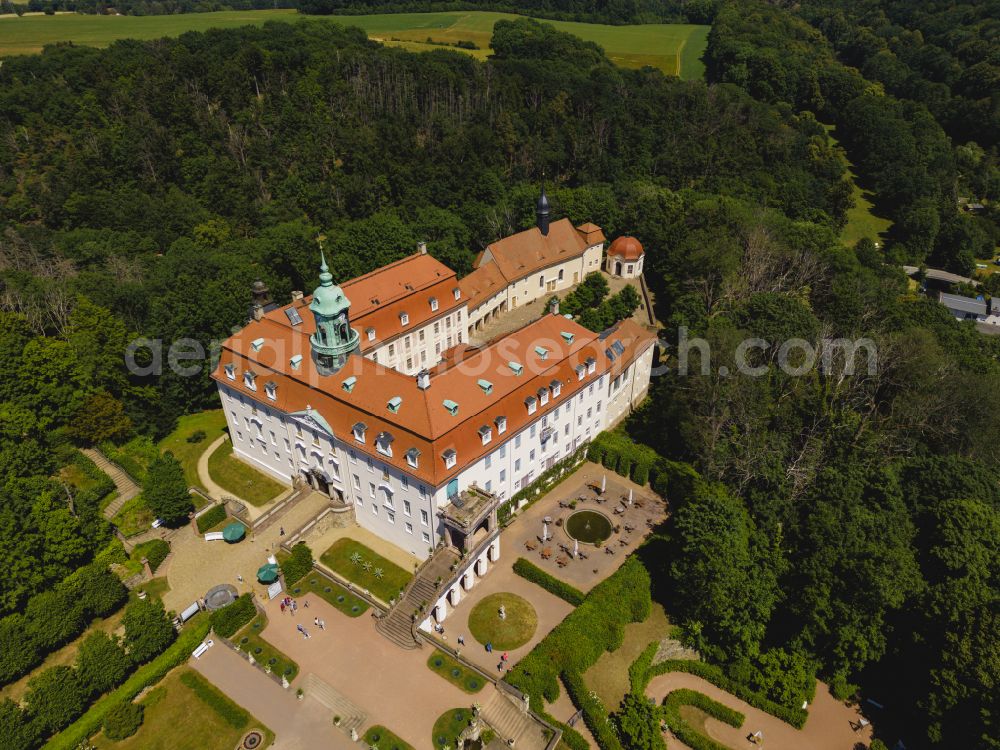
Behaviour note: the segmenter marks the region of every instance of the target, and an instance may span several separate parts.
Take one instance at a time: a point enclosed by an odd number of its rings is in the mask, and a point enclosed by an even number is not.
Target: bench
[[[209,532],[204,534],[205,541],[216,541],[225,539],[222,532]]]
[[[201,657],[206,651],[214,645],[214,641],[210,639],[200,643],[198,647],[192,652],[192,656],[197,659]]]

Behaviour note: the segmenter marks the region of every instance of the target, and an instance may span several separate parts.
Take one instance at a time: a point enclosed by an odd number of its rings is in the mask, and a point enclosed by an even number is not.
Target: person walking
[[[282,600],[279,604],[281,614],[284,614],[286,609],[284,600],[283,602]]]
[[[485,647],[487,653],[492,653],[493,650],[492,643],[488,641]]]
[[[324,630],[325,632],[325,622],[323,619],[319,619],[318,622],[318,626],[320,630]]]
[[[282,525],[279,528],[279,536],[283,536],[282,537],[285,535],[285,531]]]
[[[457,637],[457,641],[458,645],[464,646],[465,644],[464,635],[460,635]]]

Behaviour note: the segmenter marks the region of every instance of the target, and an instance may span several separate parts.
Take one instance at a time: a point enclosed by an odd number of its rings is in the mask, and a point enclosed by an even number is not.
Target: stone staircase
[[[451,565],[459,559],[457,552],[450,548],[446,547],[437,550],[430,560],[420,569],[400,600],[387,615],[376,622],[376,630],[401,648],[409,650],[418,648],[422,645],[414,638],[412,631],[412,615],[424,602],[430,609],[440,596],[439,588],[435,584],[439,576],[443,582],[451,576]]]
[[[100,469],[110,477],[116,486],[117,496],[104,510],[104,514],[107,519],[111,519],[121,508],[127,502],[139,494],[140,488],[132,478],[127,475],[123,469],[111,461],[99,450],[91,448],[81,450]]]
[[[331,711],[333,716],[339,716],[341,720],[339,728],[349,734],[352,729],[357,729],[361,734],[361,727],[365,722],[367,716],[364,711],[354,704],[326,682],[313,673],[308,673],[303,680],[302,688],[306,698],[314,699]]]
[[[517,699],[501,688],[495,687],[491,695],[483,701],[480,717],[497,733],[498,738],[504,742],[513,741],[512,745],[520,750],[545,750],[548,744],[548,739],[541,724],[518,703]]]

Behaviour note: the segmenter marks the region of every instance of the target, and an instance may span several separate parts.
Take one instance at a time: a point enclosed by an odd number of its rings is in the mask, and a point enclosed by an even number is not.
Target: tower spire
[[[543,175],[541,193],[536,204],[536,223],[537,227],[543,236],[547,236],[549,229],[549,204],[545,190],[544,173]]]
[[[320,247],[320,286],[315,289],[310,307],[315,319],[316,331],[310,338],[311,349],[320,374],[329,375],[339,370],[345,362],[348,355],[357,350],[359,341],[358,333],[350,327],[349,309],[350,303],[342,289],[335,284],[326,261],[323,243],[325,237],[321,236],[316,239]]]

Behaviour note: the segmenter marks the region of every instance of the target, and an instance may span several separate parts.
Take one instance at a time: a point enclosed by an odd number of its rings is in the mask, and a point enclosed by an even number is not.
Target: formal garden
[[[273,734],[239,706],[234,703],[197,673],[187,668],[181,668],[172,672],[158,685],[151,690],[135,705],[139,708],[138,723],[127,721],[123,729],[120,722],[105,722],[105,729],[90,741],[97,750],[232,750],[249,731],[256,729],[264,736],[264,742],[258,747],[265,748],[273,742]],[[128,736],[121,736],[121,732],[128,732]]]
[[[499,651],[511,650],[522,646],[529,641],[534,634],[537,627],[537,615],[531,604],[523,598],[511,593],[502,592],[485,596],[469,613],[469,628],[473,637],[482,645],[490,644],[493,649]]]
[[[472,694],[478,693],[488,681],[474,670],[469,668],[448,654],[436,648],[427,661],[427,666],[434,672],[466,692]]]
[[[435,722],[432,733],[432,745],[435,750],[446,748],[455,748],[459,736],[469,725],[473,717],[471,708],[454,708],[443,713]]]
[[[365,732],[362,739],[368,746],[382,750],[414,750],[411,746],[385,727],[380,725],[374,725]]]
[[[256,616],[251,622],[231,638],[234,645],[257,662],[264,670],[285,678],[289,681],[293,680],[299,671],[299,665],[277,649],[260,636],[268,624],[267,616],[262,613]]]
[[[397,598],[412,578],[412,574],[372,550],[365,545],[350,538],[340,538],[320,556],[321,563],[361,589],[370,591],[373,595],[386,602]]]

